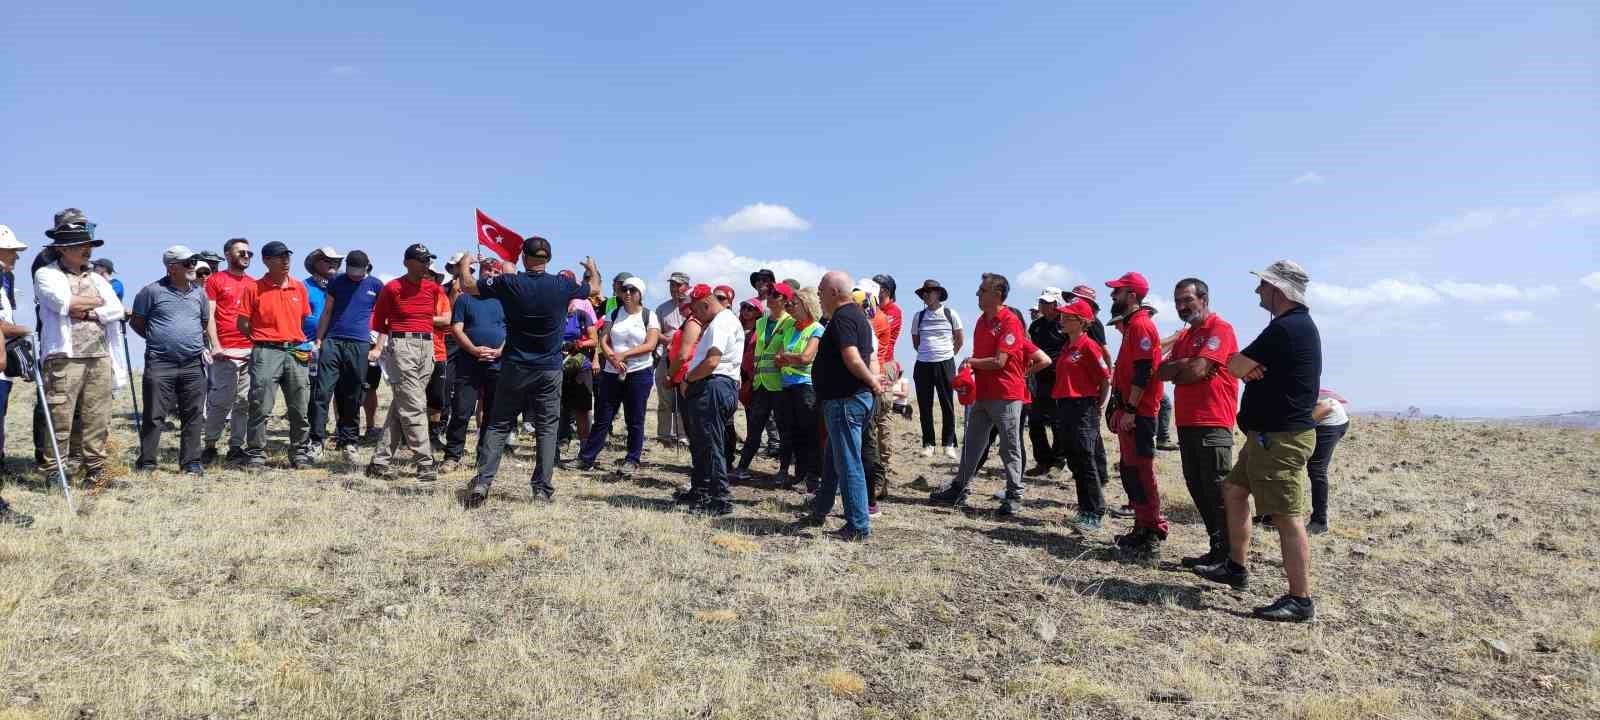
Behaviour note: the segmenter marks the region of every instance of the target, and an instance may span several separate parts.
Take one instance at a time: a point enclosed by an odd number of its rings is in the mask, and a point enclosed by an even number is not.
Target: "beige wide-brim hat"
[[[1309,307],[1306,297],[1306,292],[1309,281],[1309,275],[1299,264],[1291,260],[1281,260],[1273,263],[1263,270],[1251,273],[1282,291],[1288,299],[1305,307]]]
[[[4,225],[0,225],[0,250],[11,250],[24,251],[28,249],[28,246],[20,241],[9,227]]]

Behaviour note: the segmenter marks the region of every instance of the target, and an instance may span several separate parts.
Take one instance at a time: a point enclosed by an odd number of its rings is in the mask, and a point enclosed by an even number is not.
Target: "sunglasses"
[[[194,268],[198,266],[198,261],[194,259],[189,259],[182,263],[184,267],[190,268]]]
[[[234,254],[244,257],[253,257],[255,253],[250,250],[235,250]]]

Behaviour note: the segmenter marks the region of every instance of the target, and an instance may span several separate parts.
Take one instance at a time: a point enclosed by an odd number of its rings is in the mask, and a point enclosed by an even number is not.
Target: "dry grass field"
[[[560,472],[554,504],[528,502],[526,455],[507,461],[489,506],[469,514],[458,505],[465,472],[428,487],[373,481],[338,463],[294,473],[280,463],[266,473],[219,471],[200,479],[164,472],[120,478],[113,490],[85,499],[76,519],[36,473],[5,496],[39,521],[31,530],[0,528],[0,718],[1056,718],[1591,718],[1600,716],[1600,570],[1593,537],[1600,528],[1600,432],[1358,419],[1335,459],[1332,527],[1312,546],[1319,620],[1307,626],[1275,626],[1243,617],[1284,587],[1274,535],[1262,533],[1252,558],[1257,575],[1245,593],[1206,583],[1175,566],[1178,556],[1200,551],[1203,534],[1170,452],[1158,465],[1174,535],[1158,565],[1123,562],[1104,536],[1079,540],[1061,528],[1073,498],[1069,479],[1034,483],[1024,517],[1006,522],[987,514],[998,479],[981,478],[970,515],[926,505],[926,490],[954,472],[951,463],[913,458],[914,423],[899,420],[894,496],[865,546],[781,533],[801,496],[768,484],[769,460],[755,484],[738,488],[735,516],[711,520],[672,511],[668,497],[688,466],[686,453],[652,447],[643,474],[625,481],[594,473]],[[27,459],[30,385],[13,395],[8,432],[12,459]],[[131,464],[133,434],[121,418],[114,439],[117,462]]]

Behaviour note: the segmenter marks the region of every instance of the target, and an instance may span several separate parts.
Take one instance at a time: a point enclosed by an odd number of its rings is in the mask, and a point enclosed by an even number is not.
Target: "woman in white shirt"
[[[618,408],[622,409],[627,430],[627,451],[619,472],[626,477],[637,470],[642,458],[646,402],[654,388],[653,353],[660,339],[661,329],[660,318],[643,305],[645,285],[642,279],[633,276],[623,282],[620,297],[621,303],[606,321],[599,338],[603,351],[604,362],[599,380],[597,410],[589,434],[580,451],[577,468],[591,470],[608,437]]]
[[[1307,524],[1307,531],[1314,536],[1327,533],[1328,471],[1335,448],[1348,430],[1349,420],[1345,406],[1348,402],[1332,390],[1320,389],[1318,402],[1313,411],[1313,418],[1317,423],[1315,448],[1308,461],[1307,469],[1311,484],[1313,509]]]

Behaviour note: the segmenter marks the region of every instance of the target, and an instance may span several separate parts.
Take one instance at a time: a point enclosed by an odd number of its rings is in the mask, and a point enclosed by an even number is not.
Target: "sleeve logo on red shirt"
[[[1014,334],[1007,334],[1004,339],[1004,343],[1007,345],[1015,344],[1016,339]]]
[[[1147,351],[1151,350],[1152,346],[1152,340],[1148,337],[1144,337],[1140,339],[1139,346],[1142,351]]]

